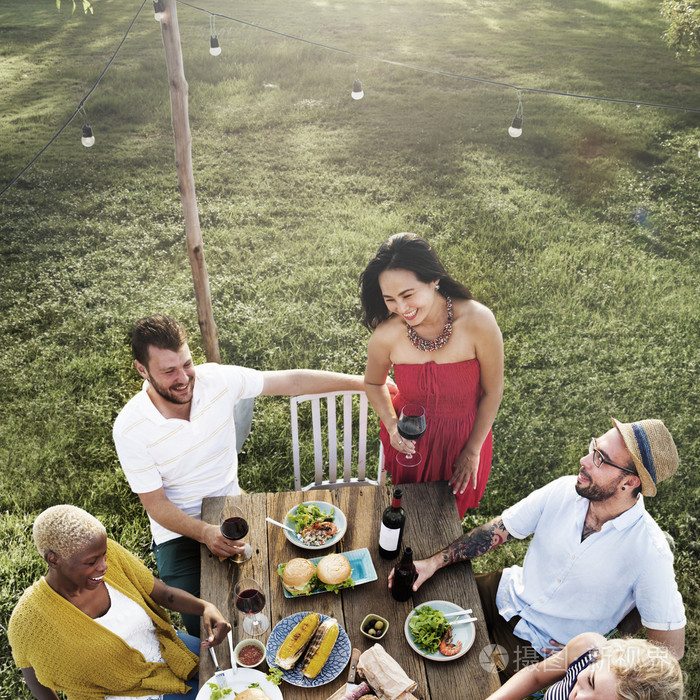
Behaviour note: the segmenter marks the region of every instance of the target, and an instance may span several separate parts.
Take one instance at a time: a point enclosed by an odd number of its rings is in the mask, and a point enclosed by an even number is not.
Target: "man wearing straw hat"
[[[506,679],[521,667],[549,655],[582,632],[594,631],[605,635],[636,607],[649,639],[666,645],[679,660],[684,654],[685,616],[673,569],[673,556],[666,536],[645,509],[643,496],[656,496],[657,484],[677,472],[678,454],[672,437],[660,419],[625,423],[612,419],[614,427],[597,439],[591,439],[588,454],[581,458],[578,475],[561,477],[534,492],[485,525],[475,528],[430,558],[416,562],[417,578],[412,589],[416,589],[439,569],[450,564],[471,560],[508,540],[533,535],[523,565],[476,576],[489,634],[504,664],[497,664]]]

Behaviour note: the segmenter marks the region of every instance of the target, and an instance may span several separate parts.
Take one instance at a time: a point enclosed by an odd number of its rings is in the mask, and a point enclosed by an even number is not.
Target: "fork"
[[[214,651],[212,647],[209,647],[209,650],[215,665],[215,683],[221,687],[226,687],[229,685],[224,671],[219,667],[218,661]]]
[[[444,614],[446,618],[460,616],[464,614],[473,613],[472,609],[465,609],[467,610],[462,610],[450,613],[446,613]]]
[[[459,620],[456,622],[452,622],[449,624],[453,627],[457,625],[463,624],[466,623],[472,623],[477,621],[477,618],[473,617],[469,617],[461,620]]]

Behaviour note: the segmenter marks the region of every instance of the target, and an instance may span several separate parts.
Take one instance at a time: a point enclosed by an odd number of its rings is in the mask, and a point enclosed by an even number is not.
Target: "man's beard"
[[[184,405],[190,403],[192,399],[195,377],[190,378],[188,382],[188,386],[190,389],[189,398],[185,399],[176,394],[173,394],[171,389],[167,389],[155,382],[149,373],[148,380],[150,385],[156,392],[160,396],[168,402],[180,405]]]
[[[588,499],[590,501],[599,502],[604,501],[612,497],[617,491],[618,487],[624,476],[621,476],[617,482],[606,487],[596,485],[591,481],[586,487],[576,482],[575,487],[578,495]],[[587,474],[584,475],[590,478]]]

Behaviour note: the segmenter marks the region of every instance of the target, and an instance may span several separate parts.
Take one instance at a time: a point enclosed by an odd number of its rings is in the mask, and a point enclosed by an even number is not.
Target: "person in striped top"
[[[680,700],[683,696],[683,676],[679,663],[666,647],[641,639],[621,639],[607,640],[597,633],[584,633],[574,638],[558,653],[534,665],[524,667],[486,700],[523,700],[532,694],[545,688],[544,700]]]

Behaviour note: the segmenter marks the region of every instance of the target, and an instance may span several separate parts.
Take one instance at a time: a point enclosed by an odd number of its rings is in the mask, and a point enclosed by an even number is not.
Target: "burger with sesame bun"
[[[294,558],[285,564],[281,564],[279,568],[279,572],[282,578],[282,583],[286,590],[293,595],[308,595],[317,585],[316,567],[311,561],[301,558]]]
[[[319,582],[325,589],[336,593],[343,588],[348,588],[354,586],[354,582],[351,576],[352,568],[348,560],[344,555],[335,553],[325,556],[317,563],[316,572]]]
[[[270,700],[269,696],[263,692],[260,688],[250,687],[245,690],[235,695],[236,700]]]

